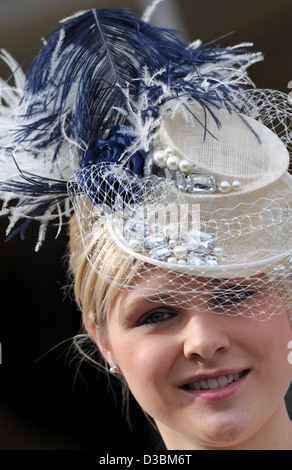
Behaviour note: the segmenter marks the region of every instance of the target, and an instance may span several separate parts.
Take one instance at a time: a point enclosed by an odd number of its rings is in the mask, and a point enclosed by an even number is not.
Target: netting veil
[[[8,239],[19,232],[23,238],[30,220],[39,220],[40,228],[36,249],[42,245],[49,221],[58,222],[59,230],[73,212],[78,222],[81,242],[88,261],[101,279],[122,290],[139,289],[146,297],[186,307],[206,308],[219,313],[270,319],[291,305],[292,230],[292,179],[288,172],[292,139],[291,105],[286,94],[271,90],[256,89],[247,73],[248,66],[263,59],[261,54],[248,51],[249,43],[221,49],[215,44],[204,46],[198,41],[190,43],[179,32],[154,27],[125,10],[89,10],[75,15],[64,22],[48,39],[34,61],[26,77],[6,52],[1,56],[14,71],[14,85],[1,81],[0,134],[0,194],[3,201],[2,214],[9,217]]]

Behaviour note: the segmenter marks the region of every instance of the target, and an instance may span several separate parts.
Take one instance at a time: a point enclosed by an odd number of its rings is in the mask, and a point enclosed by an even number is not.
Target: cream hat
[[[268,277],[281,272],[290,288],[292,244],[292,181],[287,172],[292,141],[292,110],[287,95],[273,90],[256,90],[247,72],[248,67],[263,59],[262,54],[248,51],[249,43],[223,48],[213,42],[206,47],[198,41],[191,43],[178,32],[155,27],[126,10],[92,10],[77,13],[63,22],[49,37],[35,59],[27,78],[8,53],[1,52],[1,57],[14,71],[14,84],[7,83],[0,89],[0,197],[3,202],[0,214],[9,218],[8,239],[19,233],[23,239],[30,221],[36,220],[40,225],[36,251],[44,241],[48,224],[54,221],[61,230],[65,220],[75,213],[78,223],[85,256],[97,275],[123,289],[133,286],[155,271],[162,283],[169,272],[173,280],[182,280],[193,293],[193,282],[201,278],[201,288],[205,286],[203,279],[247,278],[268,273]],[[179,295],[181,283],[174,289]]]
[[[149,175],[156,173],[150,189],[151,175],[143,200],[132,211],[128,220],[123,211],[123,224],[116,224],[119,215],[115,214],[115,224],[110,225],[112,235],[119,246],[128,253],[144,262],[183,273],[207,276],[226,277],[264,272],[282,260],[292,256],[292,177],[288,174],[289,154],[283,142],[268,128],[250,117],[228,112],[226,109],[216,110],[216,121],[210,114],[206,120],[203,109],[194,104],[189,111],[180,109],[173,115],[167,116],[162,123],[156,140],[152,159],[147,170]],[[189,206],[189,216],[194,205],[199,211],[199,226],[195,227],[201,234],[202,241],[209,242],[209,249],[204,249],[196,237],[200,236],[191,229],[177,236],[179,229],[175,230],[174,223],[180,223],[176,215],[166,227],[164,218],[162,225],[151,228],[147,224],[141,205],[155,211],[155,204],[167,206],[173,211]],[[117,228],[133,226],[132,234],[128,229],[122,233]],[[135,228],[143,226],[143,233],[138,234]],[[166,234],[167,230],[176,231],[176,236]]]

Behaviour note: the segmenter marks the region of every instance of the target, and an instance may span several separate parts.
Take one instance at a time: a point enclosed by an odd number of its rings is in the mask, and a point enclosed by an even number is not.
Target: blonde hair
[[[94,323],[99,328],[104,326],[111,306],[116,297],[121,291],[118,286],[121,278],[126,279],[129,284],[137,272],[141,265],[141,261],[135,259],[121,250],[112,239],[109,235],[108,230],[100,224],[96,224],[96,229],[92,231],[89,235],[91,239],[85,250],[82,242],[79,227],[75,213],[70,220],[70,243],[69,268],[74,277],[74,291],[76,303],[82,312],[83,323],[87,331],[89,331],[89,326],[88,322],[90,314],[94,316]],[[118,267],[109,263],[104,263],[105,255],[107,259],[119,259]]]
[[[83,245],[77,220],[75,213],[70,220],[70,246],[69,267],[74,277],[74,291],[77,304],[82,312],[83,324],[90,335],[90,329],[89,320],[92,321],[89,315],[93,315],[93,320],[97,328],[102,328],[106,325],[106,321],[113,303],[117,296],[121,291],[119,287],[121,275],[123,279],[127,278],[129,285],[142,266],[142,261],[138,260],[123,252],[109,235],[108,230],[100,224],[96,224],[96,229],[89,234],[91,238],[85,249]],[[291,280],[280,276],[274,281],[277,287],[282,296],[286,301],[287,305],[291,305],[292,290],[291,289]],[[130,426],[129,405],[129,396],[130,392],[126,381],[123,376],[117,376],[120,380],[122,388],[122,410],[126,417]],[[107,259],[119,259],[118,266],[114,266],[109,263],[104,263],[105,252]],[[157,429],[153,421],[143,409],[143,411],[148,421]],[[94,361],[95,364],[105,370],[109,370],[107,366],[104,366],[99,362]],[[292,326],[292,316],[290,312],[291,324]],[[89,232],[88,226],[86,231]]]

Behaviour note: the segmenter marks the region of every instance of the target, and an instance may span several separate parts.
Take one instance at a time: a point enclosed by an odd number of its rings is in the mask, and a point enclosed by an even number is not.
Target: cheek
[[[258,322],[250,331],[250,340],[257,352],[263,373],[264,374],[271,377],[271,382],[274,382],[276,376],[280,382],[280,380],[289,384],[292,378],[292,366],[289,362],[288,357],[288,345],[292,338],[292,330],[289,318],[286,312],[273,319],[262,322]]]
[[[161,407],[168,391],[171,375],[170,373],[172,366],[175,362],[177,355],[177,349],[173,343],[174,342],[164,338],[147,338],[147,340],[139,338],[131,338],[130,340],[121,342],[117,339],[114,350],[118,363],[132,393],[143,409],[150,411],[153,405]]]
[[[172,357],[171,348],[169,348],[168,342],[161,341],[156,338],[155,340],[145,341],[138,339],[116,343],[115,351],[119,360],[120,366],[127,379],[130,381],[142,381],[146,383],[143,385],[159,381],[159,377],[165,377],[171,365]]]

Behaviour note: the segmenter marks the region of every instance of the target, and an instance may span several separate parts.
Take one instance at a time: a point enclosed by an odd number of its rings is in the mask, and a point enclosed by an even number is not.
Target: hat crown
[[[194,173],[211,173],[217,180],[218,184],[225,180],[232,182],[236,180],[241,182],[241,192],[251,191],[267,185],[281,178],[289,168],[289,154],[283,143],[276,134],[260,123],[249,117],[234,113],[230,113],[225,109],[216,110],[216,121],[211,114],[206,116],[196,105],[195,109],[191,108],[192,113],[182,110],[178,111],[174,116],[168,116],[162,123],[159,136],[162,147],[171,147],[180,159],[186,159],[192,163]],[[194,120],[193,113],[196,117]]]

